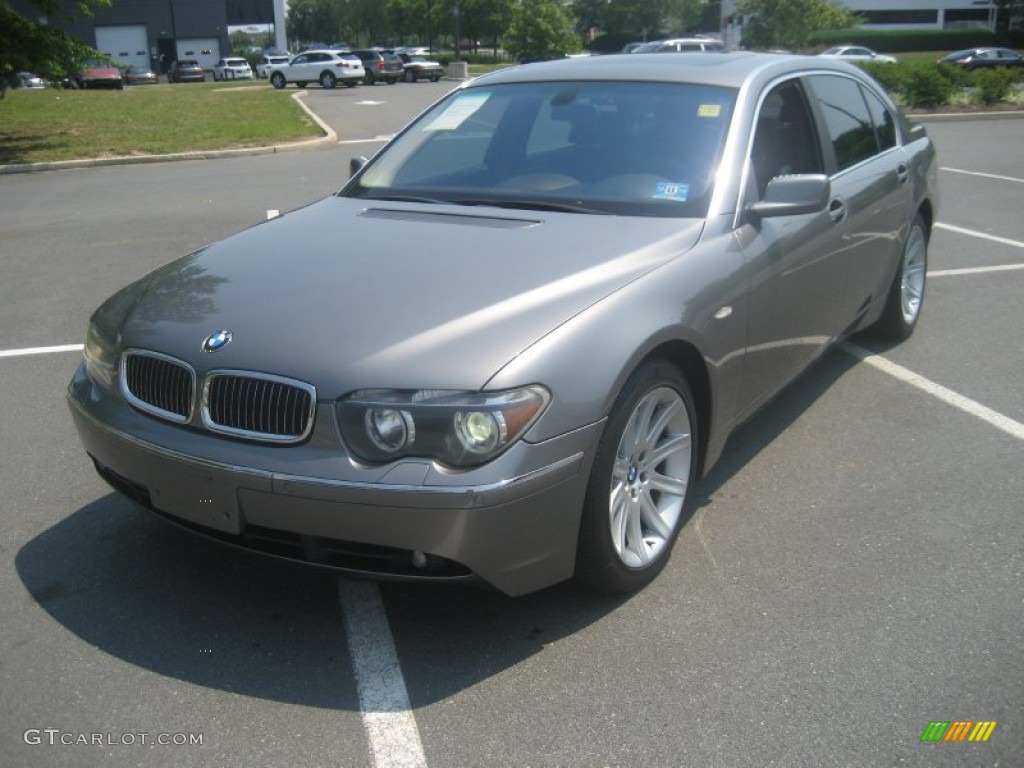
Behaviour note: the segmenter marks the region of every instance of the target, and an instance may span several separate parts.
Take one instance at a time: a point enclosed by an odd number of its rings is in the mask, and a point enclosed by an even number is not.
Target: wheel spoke
[[[651,446],[656,445],[658,439],[680,407],[682,407],[682,402],[678,400],[674,400],[662,408],[647,431],[646,439],[646,443]]]
[[[627,548],[629,552],[636,556],[639,565],[645,565],[650,559],[650,554],[644,541],[641,523],[641,514],[637,504],[631,502],[629,505],[628,526],[626,531],[627,541]]]
[[[663,541],[671,535],[671,528],[661,516],[658,509],[653,500],[648,493],[642,493],[639,505],[640,509],[640,516],[643,522]]]
[[[671,435],[653,450],[647,458],[646,465],[651,468],[655,468],[672,455],[683,450],[689,450],[690,446],[690,434]]]
[[[681,498],[685,496],[687,490],[688,484],[687,480],[671,477],[658,473],[651,473],[649,477],[649,487],[667,494]]]
[[[634,452],[644,447],[644,443],[648,436],[649,431],[648,427],[655,407],[658,402],[654,394],[650,395],[641,402],[636,412],[633,439]]]

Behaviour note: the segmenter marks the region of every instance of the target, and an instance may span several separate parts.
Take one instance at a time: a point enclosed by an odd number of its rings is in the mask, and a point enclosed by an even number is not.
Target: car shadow
[[[360,710],[348,656],[336,574],[260,557],[212,542],[179,529],[113,492],[79,509],[23,546],[15,558],[16,571],[33,599],[60,625],[100,651],[142,668],[203,687],[290,704],[354,711]],[[436,694],[442,697],[516,665],[537,652],[553,637],[570,635],[607,614],[624,600],[583,596],[568,584],[518,599],[476,587],[381,584],[381,592],[398,637],[410,613],[423,616],[409,645],[398,640],[399,651],[419,647],[421,637],[445,654],[446,686]],[[395,626],[395,615],[403,616],[401,626]]]
[[[356,711],[359,707],[346,647],[337,575],[251,555],[187,533],[159,519],[113,492],[79,509],[26,544],[15,557],[16,568],[31,597],[60,625],[105,653],[153,672],[205,687],[284,703]],[[593,595],[567,583],[515,599],[482,588],[384,583],[381,592],[415,707],[434,703],[517,666],[552,643],[575,634],[643,595],[613,597]],[[698,485],[696,509],[707,504],[711,496],[792,423],[857,362],[850,356],[833,350],[734,435],[717,467]]]

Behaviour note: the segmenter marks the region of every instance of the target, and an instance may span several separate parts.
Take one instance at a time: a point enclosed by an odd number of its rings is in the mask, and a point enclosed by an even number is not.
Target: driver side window
[[[802,90],[795,81],[789,81],[778,86],[771,91],[762,103],[756,124],[750,159],[751,172],[758,199],[763,199],[769,181],[777,176],[788,174],[811,174],[824,172],[817,138]]]

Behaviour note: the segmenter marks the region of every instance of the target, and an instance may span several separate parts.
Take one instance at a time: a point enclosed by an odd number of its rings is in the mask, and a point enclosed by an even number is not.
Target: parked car
[[[362,63],[356,55],[326,50],[314,51],[298,54],[286,64],[275,64],[267,67],[271,84],[276,88],[283,88],[290,83],[295,83],[302,89],[310,82],[318,82],[322,88],[331,89],[338,83],[342,83],[348,87],[352,87],[362,81],[365,74]]]
[[[721,40],[707,36],[701,35],[693,37],[663,40],[636,45],[628,53],[660,53],[683,52],[721,52],[725,51],[725,45]]]
[[[17,87],[29,89],[44,89],[49,85],[48,81],[41,77],[33,73],[24,71],[16,73],[17,81]]]
[[[196,82],[205,82],[205,73],[197,60],[179,60],[173,62],[168,72],[168,82],[173,83]]]
[[[239,57],[221,58],[214,66],[213,77],[215,81],[219,81],[243,79],[253,79],[254,77],[251,67],[246,59]]]
[[[830,48],[819,54],[819,56],[831,58],[840,58],[849,61],[872,61],[882,63],[896,63],[897,59],[891,56],[877,53],[870,49],[862,46],[844,45]]]
[[[121,90],[124,86],[124,80],[120,70],[111,63],[99,60],[89,60],[73,79],[73,87],[84,89],[109,88]]]
[[[149,67],[138,65],[130,65],[124,72],[124,82],[129,85],[158,84],[158,77]]]
[[[275,66],[287,64],[292,57],[287,54],[264,54],[261,58],[257,65],[257,77],[261,79],[267,79],[269,76],[269,69]]]
[[[444,70],[440,63],[426,59],[422,56],[403,53],[395,53],[403,63],[404,73],[403,79],[407,82],[415,82],[421,79],[427,79],[437,83],[444,75]]]
[[[373,85],[379,80],[391,85],[404,77],[405,73],[403,61],[395,54],[374,49],[358,49],[351,51],[362,61],[365,72],[364,82],[368,85]]]
[[[939,59],[937,63],[944,63],[970,70],[982,68],[989,68],[1007,66],[1019,67],[1024,65],[1024,58],[1014,50],[1003,48],[995,48],[989,47],[969,49],[953,52]]]
[[[910,336],[922,315],[929,236],[937,209],[935,149],[923,129],[908,122],[876,81],[845,61],[741,52],[723,54],[709,67],[706,53],[566,59],[496,72],[464,84],[423,113],[370,160],[353,159],[353,176],[339,193],[215,243],[141,278],[105,302],[89,320],[84,359],[67,391],[76,429],[99,474],[126,497],[196,532],[242,547],[368,576],[448,582],[481,581],[514,595],[573,577],[601,591],[625,592],[641,588],[659,573],[690,513],[698,477],[715,465],[731,432],[845,335],[869,327],[898,340]]]

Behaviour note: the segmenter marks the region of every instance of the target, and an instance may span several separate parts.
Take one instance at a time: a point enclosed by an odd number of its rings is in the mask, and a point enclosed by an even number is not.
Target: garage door
[[[218,38],[201,38],[197,39],[182,39],[177,41],[178,59],[192,59],[197,60],[203,69],[211,71],[220,58]]]
[[[124,26],[99,26],[95,27],[96,49],[111,57],[114,61],[130,65],[151,66],[148,50],[147,34],[145,25],[126,25]]]

